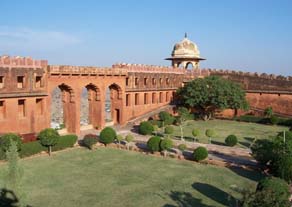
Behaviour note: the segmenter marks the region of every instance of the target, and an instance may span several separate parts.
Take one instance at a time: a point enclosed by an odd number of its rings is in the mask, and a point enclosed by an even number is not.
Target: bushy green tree
[[[22,140],[21,142],[21,137],[13,133],[7,133],[0,137],[0,148],[5,152],[7,151],[10,146],[12,141],[14,141],[16,144],[19,151],[21,148]]]
[[[231,146],[232,147],[236,145],[238,141],[237,137],[234,135],[230,135],[228,136],[227,136],[225,140],[225,144],[228,146]]]
[[[149,150],[153,153],[154,152],[160,151],[160,147],[161,137],[158,136],[154,136],[150,138],[147,142],[147,146]]]
[[[194,150],[193,155],[194,160],[197,161],[201,161],[207,158],[208,156],[208,152],[206,148],[201,146],[199,147],[198,147]]]
[[[182,103],[183,104],[189,107],[194,108],[200,112],[204,120],[208,120],[215,114],[215,110],[232,109],[236,111],[239,109],[248,109],[248,103],[244,91],[239,84],[223,78],[215,76],[209,76],[205,78],[197,78],[192,81],[187,83],[181,88],[177,92],[177,94]]]
[[[169,125],[173,124],[173,123],[175,119],[171,114],[165,111],[163,111],[159,113],[159,118],[162,122],[163,127],[167,125]]]
[[[267,177],[260,181],[258,184],[256,192],[253,193],[253,192],[246,195],[244,197],[242,206],[245,207],[272,207],[270,206],[277,207],[290,207],[289,197],[290,197],[289,187],[287,183],[283,180],[278,178],[271,177]]]
[[[39,139],[41,144],[44,146],[48,147],[48,152],[50,156],[51,154],[51,150],[52,146],[56,145],[60,137],[58,133],[55,129],[49,128],[42,130],[38,135],[38,139]]]
[[[100,142],[101,142],[106,145],[111,143],[114,142],[114,141],[116,137],[116,132],[113,128],[109,127],[105,127],[100,133]]]
[[[161,140],[160,145],[160,149],[164,152],[164,156],[166,156],[169,149],[170,150],[173,146],[173,141],[169,138],[165,138]]]
[[[200,134],[200,130],[198,129],[193,129],[192,132],[193,137],[194,135],[194,140],[196,140],[196,139]]]
[[[143,135],[151,135],[154,130],[153,125],[148,121],[144,121],[140,123],[139,128],[139,133]]]

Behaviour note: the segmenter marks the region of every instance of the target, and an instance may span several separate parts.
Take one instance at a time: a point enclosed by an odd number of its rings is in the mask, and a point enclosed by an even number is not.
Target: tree
[[[194,108],[199,111],[202,116],[204,120],[210,119],[214,114],[216,110],[233,109],[235,110],[235,115],[237,115],[237,109],[248,109],[248,103],[246,99],[244,90],[240,86],[240,85],[229,80],[224,79],[220,77],[214,76],[210,76],[205,78],[198,78],[190,82],[186,83],[184,87],[178,89],[177,94],[182,104],[188,107]]]
[[[173,135],[174,130],[175,129],[171,126],[166,126],[165,129],[164,133],[165,131],[165,134],[167,134],[169,138],[172,133]]]
[[[178,148],[180,152],[179,157],[180,159],[182,154],[183,156],[183,153],[187,148],[188,147],[184,144],[180,144],[178,147]]]
[[[11,140],[9,147],[6,152],[7,166],[8,167],[5,181],[5,185],[6,189],[10,189],[6,191],[12,195],[16,198],[15,200],[15,204],[19,204],[16,206],[26,206],[25,203],[25,194],[21,188],[21,180],[23,176],[23,168],[19,166],[19,156],[17,142]],[[8,204],[6,203],[3,204],[7,204],[3,206],[5,206]],[[0,193],[4,193],[5,192],[0,192]]]
[[[174,117],[169,113],[165,111],[162,111],[159,113],[159,117],[162,122],[162,127],[165,127],[167,125],[173,124],[174,120]]]
[[[125,138],[121,135],[117,135],[116,138],[116,139],[118,143],[118,147],[120,147],[120,145],[121,141]]]
[[[187,108],[183,107],[179,107],[177,111],[178,111],[178,116],[179,114],[178,118],[179,124],[181,135],[181,140],[184,140],[184,135],[183,131],[184,125],[186,121],[190,116],[189,110]]]
[[[200,161],[201,161],[207,158],[208,156],[208,152],[206,148],[204,147],[200,147],[202,146],[198,147],[194,150],[193,155],[194,160],[199,162]]]
[[[271,177],[267,177],[260,181],[257,186],[256,192],[252,192],[245,195],[244,196],[242,207],[269,207],[271,206],[276,207],[290,207],[289,200],[290,195],[289,188],[288,184],[283,180],[278,178]]]
[[[144,121],[140,123],[139,128],[139,133],[143,135],[151,135],[154,130],[153,125],[148,121]]]
[[[22,140],[21,142],[21,137],[13,133],[7,133],[0,137],[0,147],[5,153],[9,148],[10,146],[12,141],[14,141],[16,144],[19,151],[21,148]]]
[[[129,150],[130,145],[134,139],[133,135],[129,134],[128,134],[125,139],[127,143],[127,149]]]
[[[215,135],[215,133],[212,129],[208,129],[205,131],[205,135],[209,138],[209,143],[212,143],[212,137],[216,136]]]
[[[116,136],[116,132],[113,128],[109,127],[105,127],[100,133],[100,141],[106,145],[111,143],[115,140]]]
[[[160,145],[161,150],[164,152],[164,156],[168,156],[167,155],[168,150],[169,150],[173,147],[173,143],[171,139],[169,138],[165,138],[161,140]]]
[[[272,117],[274,113],[273,112],[273,108],[272,107],[268,107],[264,110],[264,114],[267,118],[271,118],[271,115]]]
[[[147,142],[147,146],[149,150],[153,153],[154,152],[160,151],[160,145],[161,137],[157,136],[154,136],[150,138]]]
[[[48,151],[50,157],[51,154],[51,147],[57,144],[59,137],[60,137],[58,133],[55,129],[49,128],[42,130],[38,135],[38,139],[39,139],[41,144],[44,146],[48,147]]]
[[[194,137],[194,141],[195,141],[197,137],[198,137],[200,133],[199,129],[193,129],[192,134]]]

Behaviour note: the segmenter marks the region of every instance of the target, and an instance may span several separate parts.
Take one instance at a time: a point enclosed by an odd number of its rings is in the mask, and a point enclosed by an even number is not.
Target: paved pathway
[[[209,159],[210,159],[227,162],[232,164],[241,165],[256,166],[257,162],[252,158],[250,154],[250,150],[245,148],[231,147],[217,145],[211,144],[204,144],[195,142],[191,142],[178,140],[174,140],[175,145],[184,144],[186,144],[188,149],[185,154],[189,154],[192,153],[193,149],[197,148],[199,146],[203,146],[207,148],[209,152]],[[142,143],[146,143],[150,137],[151,136],[146,136],[138,134],[131,126],[121,127],[117,126],[119,127],[113,127],[116,129],[117,133],[122,135],[125,136],[128,134],[132,134],[134,137],[134,141],[141,144]],[[81,139],[86,134],[99,134],[98,130],[91,129],[93,130],[87,130],[82,132],[80,137],[78,138]]]

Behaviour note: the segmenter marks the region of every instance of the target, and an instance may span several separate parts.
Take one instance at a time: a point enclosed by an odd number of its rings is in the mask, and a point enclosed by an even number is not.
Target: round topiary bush
[[[238,142],[238,140],[236,136],[234,135],[228,135],[230,136],[226,137],[225,142],[227,146],[231,146],[231,147],[235,146]]]
[[[21,148],[22,140],[21,142],[21,137],[13,133],[7,133],[0,137],[0,143],[1,151],[2,149],[5,153],[9,148],[12,140],[13,141],[17,143],[16,144],[19,151]]]
[[[193,153],[193,157],[195,161],[201,161],[207,158],[208,156],[208,152],[206,148],[204,147],[199,147],[195,149]]]
[[[163,150],[168,150],[172,148],[173,146],[173,142],[170,138],[166,138],[162,140],[161,139],[160,145],[160,149]]]
[[[160,151],[160,147],[161,137],[157,136],[154,136],[152,137],[148,140],[147,145],[148,149],[152,152],[155,152]]]
[[[171,126],[166,126],[165,129],[165,134],[173,134],[174,130],[175,129]]]
[[[212,129],[207,129],[205,133],[206,136],[210,138],[210,137],[214,137],[215,133]]]
[[[134,139],[134,137],[130,134],[128,134],[125,138],[125,140],[129,143],[133,141]]]
[[[154,130],[154,128],[152,124],[148,121],[143,121],[145,122],[141,122],[139,126],[139,133],[143,135],[151,135]]]
[[[86,146],[88,149],[92,150],[93,146],[94,145],[96,144],[98,140],[97,139],[96,137],[91,135],[92,134],[87,134],[89,135],[85,135],[83,139],[83,143],[85,147]]]
[[[199,129],[195,129],[192,131],[192,135],[195,137],[199,136],[200,132]]]
[[[38,135],[38,139],[39,139],[41,144],[44,146],[48,147],[48,150],[50,156],[51,154],[51,150],[52,146],[56,145],[60,137],[58,132],[54,129],[50,128],[49,128],[42,130]]]
[[[179,146],[178,144],[178,149],[182,152],[186,150],[187,148],[188,147],[184,144],[180,144]]]
[[[115,140],[116,136],[116,132],[113,128],[109,127],[105,127],[100,133],[100,142],[101,142],[106,145],[111,143]]]

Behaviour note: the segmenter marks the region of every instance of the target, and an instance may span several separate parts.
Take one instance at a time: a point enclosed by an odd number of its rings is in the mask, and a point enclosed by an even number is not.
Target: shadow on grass
[[[215,141],[216,140],[211,140],[211,144],[219,145],[221,146],[225,146],[227,145],[223,142]]]
[[[236,206],[236,199],[231,195],[214,186],[205,183],[201,183],[197,182],[192,185],[193,188],[202,194],[216,202],[226,206]]]
[[[15,194],[12,190],[9,190],[5,188],[1,188],[3,189],[0,189],[0,206],[3,207],[19,207],[20,205],[19,200]],[[27,205],[24,207],[33,207],[28,205]]]
[[[176,203],[176,205],[170,204],[166,204],[162,206],[165,207],[178,207],[176,206],[185,207],[212,207],[212,206],[204,204],[203,204],[201,199],[194,198],[191,193],[186,192],[172,191],[169,193],[169,197]]]
[[[244,137],[245,140],[251,143],[256,139],[252,137]]]
[[[239,141],[238,143],[243,146],[247,148],[250,148],[251,144],[252,143],[248,142]]]
[[[228,168],[232,171],[238,175],[243,177],[257,182],[264,178],[264,174],[263,176],[260,172],[253,170],[245,169],[240,167],[234,166],[229,166]]]
[[[247,158],[243,157],[241,157],[234,155],[227,154],[216,151],[209,151],[209,154],[214,156],[215,157],[219,158],[228,163],[231,164],[245,165],[250,166],[256,166],[257,164],[257,163]]]

